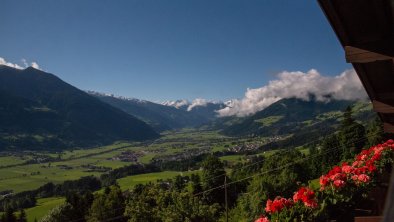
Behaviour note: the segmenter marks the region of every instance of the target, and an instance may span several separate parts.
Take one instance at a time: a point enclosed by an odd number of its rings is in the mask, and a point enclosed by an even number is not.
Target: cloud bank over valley
[[[217,111],[219,116],[237,116],[241,117],[253,114],[262,110],[278,100],[285,98],[297,98],[305,100],[309,100],[312,93],[318,101],[329,101],[330,99],[343,100],[363,100],[367,98],[367,95],[356,73],[353,69],[344,71],[343,73],[333,77],[321,75],[317,70],[313,69],[305,73],[300,71],[292,72],[285,71],[278,74],[278,79],[269,81],[268,84],[259,88],[251,89],[247,89],[243,99],[234,99],[228,102],[227,103],[227,107]]]

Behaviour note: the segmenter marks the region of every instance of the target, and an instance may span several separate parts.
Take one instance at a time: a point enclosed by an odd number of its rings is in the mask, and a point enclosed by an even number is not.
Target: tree
[[[83,194],[80,194],[75,192],[71,192],[66,195],[66,202],[70,204],[72,207],[72,209],[70,217],[77,219],[80,218],[84,218],[85,216],[88,212],[92,203],[94,198],[92,193],[88,191]]]
[[[217,203],[209,205],[204,203],[197,197],[195,197],[189,193],[184,193],[186,192],[181,193],[174,191],[171,194],[171,203],[167,205],[167,207],[163,209],[162,217],[163,221],[174,222],[185,222],[183,221],[192,222],[210,222],[216,221],[219,215],[219,211],[220,207]]]
[[[186,185],[184,179],[181,175],[177,175],[175,178],[174,186],[176,190],[181,191]]]
[[[343,150],[342,159],[348,159],[356,153],[360,152],[366,143],[365,130],[363,126],[355,121],[352,117],[352,110],[350,106],[346,108],[343,114],[343,119],[341,123],[339,136],[340,142],[341,147],[342,146]]]
[[[314,158],[311,159],[306,162],[308,165],[308,171],[311,178],[315,178],[319,177],[322,173],[323,165],[322,167],[322,163],[324,166],[323,158],[321,155],[321,148],[314,145],[313,145],[308,148],[309,152],[309,156],[313,156]]]
[[[323,171],[330,169],[333,165],[337,164],[341,159],[345,151],[341,148],[341,144],[340,144],[338,136],[337,137],[336,133],[325,138],[322,143],[320,152],[321,160],[321,164],[320,162]]]
[[[224,198],[224,191],[223,187],[226,175],[223,164],[217,156],[209,155],[202,163],[202,187],[205,192],[204,195],[204,199],[210,204],[214,203],[218,203],[223,206],[225,201]]]
[[[75,218],[72,217],[73,214],[72,213],[74,210],[71,204],[67,203],[66,203],[52,209],[49,213],[40,220],[40,222],[58,222],[71,221],[75,219]]]
[[[19,216],[17,221],[20,222],[27,222],[26,214],[23,208],[22,210],[21,208]]]
[[[4,213],[1,215],[0,222],[5,222],[6,220],[6,215]]]
[[[98,194],[96,195],[89,211],[89,215],[87,217],[87,221],[92,222],[97,222],[115,218],[120,218],[116,221],[123,221],[122,218],[125,208],[125,203],[122,192],[118,186],[110,186],[110,193]]]
[[[165,191],[157,184],[149,184],[147,185],[141,185],[136,189],[133,190],[128,201],[126,209],[125,214],[128,218],[128,222],[153,221],[162,221],[161,213],[163,212],[163,208],[166,208],[170,200],[169,193]]]
[[[2,221],[5,222],[16,222],[16,220],[17,220],[12,207],[7,207],[4,214],[5,216],[4,220]]]
[[[379,117],[377,117],[368,125],[367,129],[368,145],[369,147],[381,143],[384,139],[383,137],[384,133],[383,126],[382,122]]]
[[[195,194],[200,193],[202,190],[201,182],[200,177],[198,174],[192,174],[191,177],[191,181],[192,193]]]
[[[257,175],[251,179],[250,184],[247,188],[246,194],[242,194],[237,201],[237,205],[230,212],[230,221],[252,221],[260,215],[264,210],[263,204],[268,198],[273,199],[277,196],[281,195],[286,196],[293,196],[293,190],[297,189],[300,183],[306,183],[309,178],[306,161],[294,162],[304,157],[302,153],[296,150],[292,151],[288,150],[286,151],[279,151],[265,160],[262,167]],[[290,166],[286,167],[289,163],[295,163]],[[273,169],[280,169],[272,172]]]

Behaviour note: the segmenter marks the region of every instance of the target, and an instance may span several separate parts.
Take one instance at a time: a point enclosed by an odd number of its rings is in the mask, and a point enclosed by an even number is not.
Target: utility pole
[[[226,218],[226,222],[228,222],[228,205],[227,190],[227,180],[226,182],[227,178],[225,174],[224,182],[225,196],[225,202]]]

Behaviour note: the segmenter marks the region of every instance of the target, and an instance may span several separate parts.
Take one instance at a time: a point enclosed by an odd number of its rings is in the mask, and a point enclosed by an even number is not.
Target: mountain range
[[[106,103],[140,119],[146,122],[159,132],[167,130],[171,130],[189,127],[198,127],[211,121],[217,118],[215,110],[218,110],[222,105],[220,104],[208,103],[201,106],[196,106],[192,109],[188,109],[189,105],[185,100],[184,105],[180,106],[165,105],[151,102],[149,101],[115,96],[91,91],[88,91],[88,93]]]
[[[272,104],[263,110],[256,113],[250,116],[242,118],[223,118],[216,121],[213,127],[217,129],[222,129],[222,133],[227,135],[240,137],[245,136],[256,136],[286,138],[280,142],[268,144],[269,148],[277,148],[281,146],[286,147],[298,146],[303,144],[311,138],[318,138],[323,137],[335,132],[340,123],[344,111],[348,106],[352,107],[353,113],[353,117],[358,121],[365,125],[377,116],[372,110],[371,103],[360,101],[339,100],[317,101],[312,95],[309,100],[305,100],[294,98],[290,98],[282,99]]]
[[[348,106],[354,106],[356,120],[367,121],[375,116],[369,103],[343,100],[337,100],[317,101],[312,94],[309,100],[290,98],[283,99],[252,115],[245,117],[218,117],[217,110],[226,107],[226,103],[197,100],[190,102],[185,100],[169,101],[159,104],[144,100],[121,97],[89,91],[85,92],[63,81],[54,75],[31,67],[22,70],[0,65],[0,150],[11,149],[62,149],[72,147],[89,147],[112,143],[121,140],[136,141],[151,140],[159,137],[159,132],[184,128],[210,129],[219,130],[222,134],[239,137],[249,136],[280,137],[288,137],[287,143],[297,144],[307,137],[324,135],[333,132],[338,124],[343,110]]]
[[[63,81],[54,75],[30,67],[22,70],[0,65],[0,72],[0,149],[12,148],[17,149],[58,149],[77,146],[86,147],[108,144],[118,140],[129,140],[138,141],[157,138],[159,134],[144,122],[90,95]]]

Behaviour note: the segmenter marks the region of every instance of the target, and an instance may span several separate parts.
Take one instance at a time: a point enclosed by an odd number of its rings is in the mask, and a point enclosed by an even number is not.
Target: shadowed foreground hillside
[[[70,85],[53,75],[30,67],[23,70],[16,69],[5,66],[0,66],[0,149],[54,149],[79,146],[85,147],[111,143],[117,140],[134,140],[138,141],[157,138],[158,134],[144,122],[91,96],[84,92]]]

